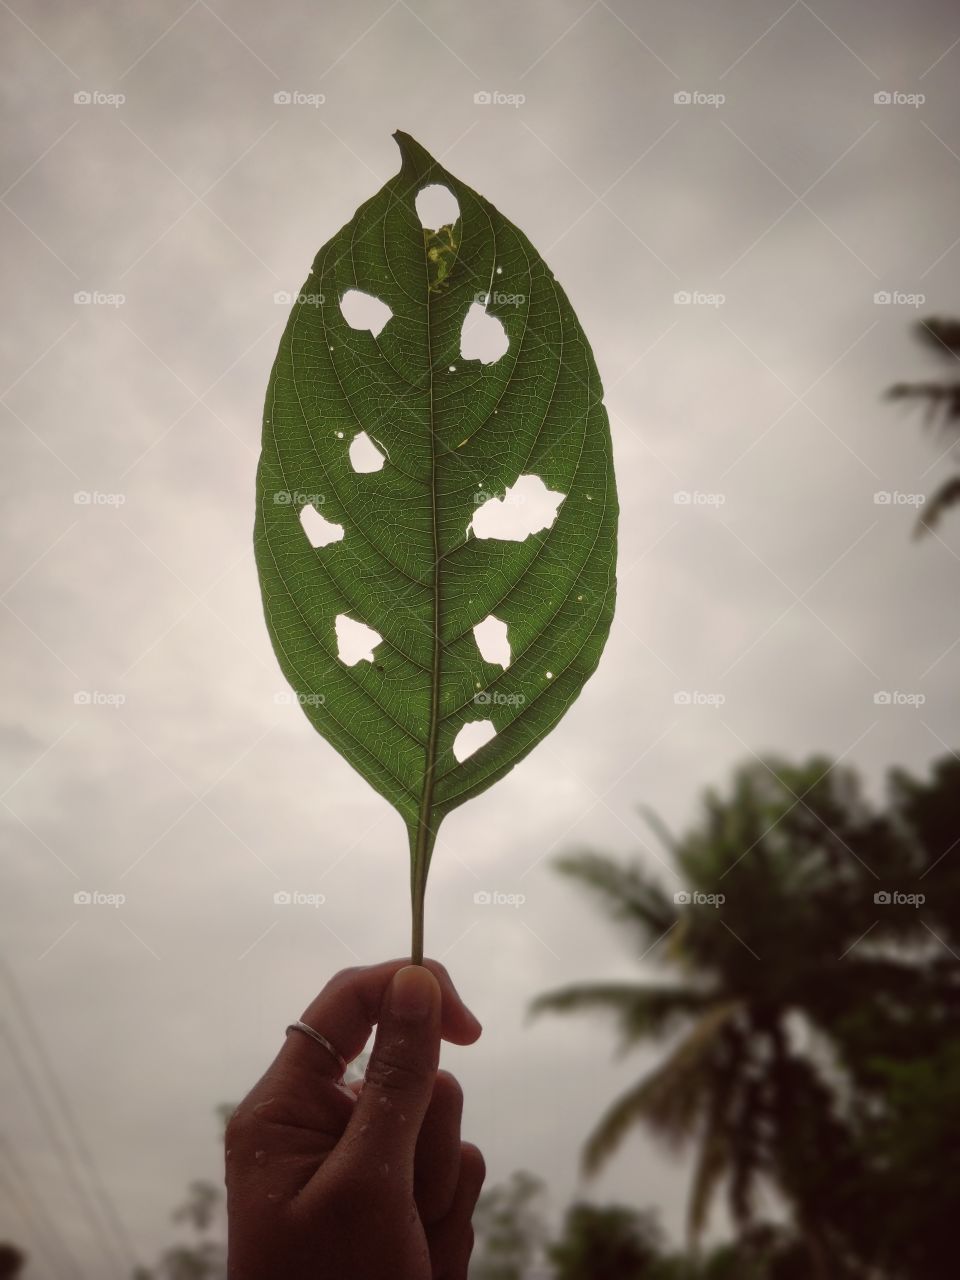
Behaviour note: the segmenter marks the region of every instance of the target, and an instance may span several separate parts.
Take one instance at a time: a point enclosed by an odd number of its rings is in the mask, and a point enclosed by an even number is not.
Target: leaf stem
[[[430,494],[434,559],[433,572],[433,642],[429,722],[423,785],[415,837],[412,841],[411,889],[412,927],[411,962],[422,965],[424,945],[424,903],[427,877],[436,835],[436,826],[433,816],[433,795],[439,723],[441,665],[441,558],[437,503],[437,447],[434,396],[434,372],[432,348],[430,283],[430,265],[425,244],[424,260],[427,290],[426,303],[426,331],[429,378],[429,422],[431,449],[431,473]]]

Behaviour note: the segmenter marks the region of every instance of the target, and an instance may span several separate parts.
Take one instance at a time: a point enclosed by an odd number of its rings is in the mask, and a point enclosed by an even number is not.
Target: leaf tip
[[[402,171],[408,171],[414,174],[418,179],[427,175],[430,171],[441,167],[431,154],[409,134],[401,130],[396,130],[392,135],[401,153],[402,165]]]

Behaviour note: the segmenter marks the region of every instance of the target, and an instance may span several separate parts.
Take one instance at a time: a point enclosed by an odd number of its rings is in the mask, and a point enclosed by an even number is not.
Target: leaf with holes
[[[443,816],[502,777],[556,725],[598,663],[613,615],[617,504],[608,424],[596,362],[565,293],[528,239],[490,203],[447,171],[409,136],[398,132],[402,168],[319,252],[287,322],[268,386],[258,480],[255,546],[267,624],[280,665],[310,721],[399,812],[409,831],[415,960],[422,958],[424,888],[437,832]]]

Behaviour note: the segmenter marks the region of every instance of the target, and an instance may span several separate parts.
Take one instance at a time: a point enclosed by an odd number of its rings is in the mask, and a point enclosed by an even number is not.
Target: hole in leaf
[[[381,300],[365,292],[355,289],[348,289],[341,298],[340,307],[344,318],[351,327],[358,330],[368,329],[374,337],[378,336],[393,314],[391,308]]]
[[[453,752],[458,762],[463,762],[496,736],[496,730],[491,720],[481,720],[465,723],[457,734],[453,744]]]
[[[349,448],[349,458],[354,471],[358,473],[370,473],[380,471],[384,465],[385,456],[375,445],[366,432],[360,432],[353,439]]]
[[[301,508],[299,515],[301,525],[312,547],[323,547],[344,539],[344,527],[327,519],[310,503]]]
[[[550,491],[538,475],[523,475],[505,491],[504,498],[491,497],[478,507],[467,529],[467,535],[472,531],[477,538],[522,541],[532,534],[548,528],[553,524],[560,504],[566,495],[557,491]]]
[[[508,624],[491,614],[480,623],[473,627],[473,631],[478,648],[484,661],[493,664],[499,664],[504,670],[509,666],[511,659],[511,649],[508,638]]]
[[[485,303],[473,302],[469,308],[463,322],[460,339],[460,352],[463,359],[478,360],[483,364],[493,363],[501,359],[509,347],[509,339],[501,321],[486,311]]]
[[[348,666],[353,666],[362,661],[374,662],[373,649],[382,642],[382,636],[372,628],[343,614],[336,616],[335,625],[338,648],[338,657]]]
[[[422,227],[428,230],[436,230],[444,226],[451,225],[456,222],[460,215],[459,204],[452,192],[445,186],[438,184],[431,184],[421,189],[416,198],[415,205]]]

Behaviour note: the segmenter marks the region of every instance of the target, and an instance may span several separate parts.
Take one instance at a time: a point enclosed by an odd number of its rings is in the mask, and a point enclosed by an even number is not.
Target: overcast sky
[[[337,968],[402,954],[408,944],[407,847],[399,818],[290,706],[267,638],[252,555],[253,487],[264,390],[287,310],[273,294],[300,289],[316,251],[399,167],[392,130],[406,129],[524,230],[565,287],[591,341],[606,387],[622,508],[618,612],[600,669],[561,726],[508,778],[448,819],[432,866],[426,950],[446,963],[486,1028],[477,1046],[443,1053],[466,1087],[465,1133],[485,1150],[492,1182],[523,1166],[548,1179],[557,1213],[577,1186],[577,1150],[602,1108],[657,1052],[611,1063],[612,1038],[603,1023],[523,1019],[532,995],[577,978],[639,974],[638,951],[549,867],[555,853],[586,842],[660,865],[636,806],[648,803],[677,828],[691,821],[699,792],[753,752],[830,753],[860,767],[876,796],[890,764],[922,770],[956,738],[960,518],[921,544],[910,541],[915,495],[931,491],[951,467],[940,443],[880,394],[892,380],[939,371],[908,333],[917,316],[960,311],[960,19],[951,3],[571,0],[442,4],[439,0],[53,4],[0,0],[6,129],[2,207],[6,690],[2,948],[127,1233],[144,1261],[169,1237],[168,1213],[192,1176],[221,1176],[213,1106],[240,1098],[276,1051],[286,1025]],[[2,982],[0,1233],[44,1247],[6,1192],[24,1179],[47,1199],[86,1276],[120,1276],[104,1262],[11,1041],[37,1069],[20,1013]],[[672,1233],[680,1229],[687,1175],[637,1134],[590,1193],[660,1208]],[[274,906],[279,889],[325,894],[322,908]],[[474,905],[479,889],[526,895],[521,908]],[[123,906],[74,904],[79,891],[126,895]],[[873,703],[877,691],[925,695],[923,705]],[[274,103],[275,93],[325,96],[322,105]],[[476,92],[524,97],[522,103],[475,104]],[[30,1277],[67,1275],[39,1256]]]

